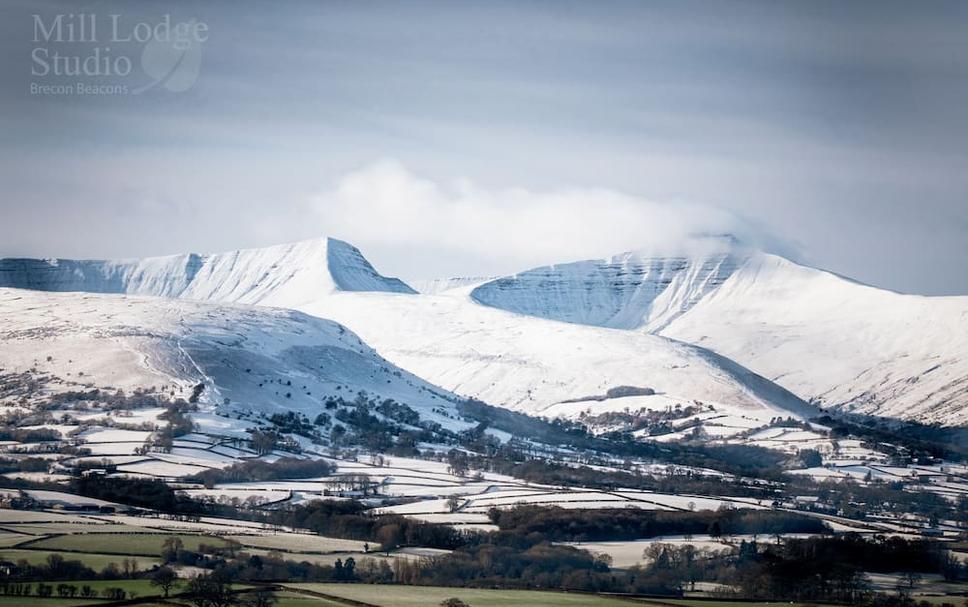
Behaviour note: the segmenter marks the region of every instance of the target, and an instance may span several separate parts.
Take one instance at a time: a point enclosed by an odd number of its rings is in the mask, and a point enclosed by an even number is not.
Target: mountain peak
[[[293,243],[204,255],[192,253],[171,256],[126,260],[0,259],[0,286],[46,291],[71,291],[136,294],[199,300],[295,307],[339,291],[380,291],[400,293],[416,293],[413,289],[398,279],[381,276],[356,247],[336,238],[318,238]]]
[[[398,278],[390,277],[385,277],[378,273],[366,259],[358,248],[345,241],[329,237],[327,241],[327,268],[337,288],[344,291],[385,291],[410,294],[417,294],[415,290]]]
[[[754,253],[732,235],[709,235],[693,238],[672,249],[646,247],[604,259],[579,261],[536,268],[487,282],[474,289],[470,296],[479,303],[514,312],[568,322],[631,330],[645,325],[654,330],[684,313],[707,294],[714,290]]]

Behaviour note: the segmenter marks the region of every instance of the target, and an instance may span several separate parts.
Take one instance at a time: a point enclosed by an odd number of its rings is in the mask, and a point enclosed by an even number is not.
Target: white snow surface
[[[0,283],[50,290],[118,290],[186,299],[282,306],[298,309],[317,317],[335,319],[352,328],[392,363],[452,392],[529,413],[565,415],[608,401],[560,405],[563,401],[604,395],[610,389],[625,386],[654,389],[663,403],[701,401],[765,415],[807,415],[813,413],[801,400],[744,368],[706,351],[656,335],[542,319],[479,304],[481,292],[474,279],[445,282],[434,287],[440,295],[417,295],[406,285],[378,275],[355,247],[330,239],[208,256],[188,256],[121,262],[91,262],[8,260],[0,264]],[[204,314],[225,320],[199,354],[181,346],[187,356],[220,371],[215,396],[241,403],[269,400],[269,408],[304,409],[340,384],[353,390],[364,389],[411,404],[411,399],[392,389],[398,382],[388,373],[339,360],[329,343],[334,325],[329,322],[329,337],[304,334],[297,347],[267,329],[259,339],[233,334],[231,315],[211,306]],[[667,310],[696,298],[692,291],[712,288],[728,270],[734,256],[716,251],[709,254],[719,261],[679,268],[679,257],[660,267],[636,267],[638,286],[622,292],[616,301],[662,301]],[[274,342],[273,353],[287,355],[266,374],[264,360],[226,365],[217,356],[218,349],[236,350],[248,359],[263,341]],[[268,384],[256,391],[254,386],[287,374],[284,362],[297,367],[292,389]],[[684,284],[676,297],[657,291],[667,278]],[[132,320],[125,324],[136,334],[152,324],[152,319]],[[329,382],[320,382],[302,375],[319,375],[315,359],[321,359]],[[197,327],[185,332],[186,346],[197,341]],[[127,339],[127,348],[140,352],[136,336]],[[697,276],[703,288],[676,276]],[[122,385],[120,373],[113,372],[111,385]],[[392,383],[375,390],[382,374]],[[431,390],[425,386],[419,395],[425,403]],[[277,310],[265,313],[276,318],[288,314]],[[91,346],[89,356],[105,356]],[[160,373],[156,383],[172,374]],[[163,316],[164,304],[155,304]]]
[[[490,276],[492,277],[461,277],[439,278],[412,280],[407,283],[418,292],[424,294],[438,294],[453,289],[471,286],[477,286],[499,277]]]
[[[289,244],[208,255],[189,254],[129,260],[0,259],[0,286],[48,291],[75,291],[175,297],[194,300],[244,303],[293,308],[301,304],[317,300],[337,291],[383,291],[414,293],[413,289],[398,279],[384,277],[377,273],[356,248],[342,241],[330,238],[310,240]]]
[[[747,253],[744,248],[728,240],[715,239],[696,243],[696,254],[668,256],[650,254],[642,251],[625,253],[606,259],[573,262],[537,268],[488,282],[474,289],[470,295],[479,303],[515,312],[568,322],[631,330],[645,324],[663,325],[684,313],[725,281],[744,260]]]
[[[900,294],[860,284],[828,272],[802,266],[775,255],[759,254],[752,256],[717,289],[660,331],[664,335],[705,347],[746,366],[806,399],[855,412],[952,425],[968,425],[968,297],[931,297]]]
[[[440,295],[402,295],[382,293],[341,293],[301,308],[309,314],[331,318],[349,326],[393,363],[453,392],[531,414],[549,415],[607,406],[608,399],[554,407],[565,400],[604,395],[611,388],[623,386],[647,387],[685,405],[696,399],[708,403],[729,403],[731,410],[769,411],[775,415],[808,415],[813,410],[791,394],[735,365],[723,366],[722,361],[688,345],[650,334],[559,322],[521,315],[477,304],[467,294],[468,289],[454,289]]]
[[[313,415],[322,409],[321,400],[330,395],[354,396],[361,389],[373,396],[406,402],[424,417],[450,425],[458,422],[437,412],[453,409],[452,396],[405,371],[399,370],[341,325],[292,310],[116,295],[41,292],[0,288],[0,368],[21,373],[33,369],[50,378],[47,387],[54,392],[89,385],[130,390],[152,386],[176,386],[185,394],[197,382],[207,385],[200,402],[211,406],[194,417],[201,424],[212,410],[232,410],[223,403],[227,397],[232,407],[263,412],[294,410]],[[92,443],[119,441],[143,441],[147,433],[99,428],[88,433]],[[122,454],[121,445],[107,445],[109,452]],[[211,416],[230,425],[239,425],[233,419]]]
[[[814,413],[800,399],[858,412],[954,425],[968,422],[968,297],[921,297],[884,291],[750,249],[729,236],[700,237],[677,252],[637,251],[608,259],[553,265],[478,284],[478,278],[432,281],[420,287],[434,294],[418,295],[402,282],[379,275],[354,246],[328,238],[214,255],[189,255],[128,261],[0,260],[0,284],[33,289],[107,291],[292,308],[347,324],[391,362],[451,391],[531,413],[542,413],[565,400],[601,395],[618,386],[649,387],[668,399],[718,403],[734,409],[775,411],[781,415]],[[75,360],[103,359],[101,351],[78,351]],[[241,395],[245,378],[237,378],[228,390]],[[570,415],[575,407],[557,407],[555,414]],[[295,390],[290,408],[300,408]]]
[[[777,383],[803,399],[853,412],[952,425],[968,425],[968,298],[906,295],[864,285],[825,271],[800,265],[778,256],[753,250],[729,237],[698,238],[685,254],[669,256],[650,252],[629,252],[608,259],[574,262],[533,269],[480,285],[472,290],[472,299],[493,307],[544,318],[658,334],[705,349],[710,356],[719,355]]]

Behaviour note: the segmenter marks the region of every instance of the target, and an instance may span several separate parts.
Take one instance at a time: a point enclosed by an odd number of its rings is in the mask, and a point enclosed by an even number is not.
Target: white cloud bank
[[[396,249],[401,256],[412,250],[432,251],[480,261],[489,269],[504,268],[519,270],[543,264],[607,256],[629,250],[641,249],[668,254],[681,252],[690,236],[702,233],[731,233],[752,244],[757,244],[756,230],[732,212],[712,207],[685,203],[661,203],[603,188],[565,188],[548,191],[534,191],[522,188],[485,189],[464,178],[445,185],[415,175],[395,160],[384,160],[344,176],[333,189],[315,197],[312,204],[330,235],[352,242],[363,248]]]

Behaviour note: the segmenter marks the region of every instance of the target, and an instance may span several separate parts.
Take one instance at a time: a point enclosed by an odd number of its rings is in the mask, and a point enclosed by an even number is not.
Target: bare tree
[[[166,598],[168,597],[171,589],[177,580],[177,576],[174,570],[170,567],[166,566],[161,566],[152,576],[150,582],[152,586],[156,586],[161,588]]]

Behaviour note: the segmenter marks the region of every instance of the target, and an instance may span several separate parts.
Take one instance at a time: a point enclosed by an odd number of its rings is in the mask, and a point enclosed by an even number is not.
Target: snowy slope
[[[415,280],[408,281],[408,284],[421,294],[427,294],[431,295],[438,294],[453,289],[471,286],[477,286],[500,277],[493,276],[488,277],[460,277],[438,278]]]
[[[929,297],[899,294],[860,284],[830,273],[799,265],[772,254],[755,254],[721,286],[660,332],[665,335],[711,349],[768,377],[802,397],[817,399],[820,403],[858,412],[953,425],[968,424],[968,297]]]
[[[751,249],[730,238],[699,240],[715,247],[679,255],[633,252],[602,260],[583,261],[538,268],[485,283],[472,290],[474,300],[495,308],[573,323],[620,328],[658,334],[697,346],[718,357],[722,367],[734,362],[768,378],[805,399],[859,413],[914,419],[927,423],[968,424],[968,297],[924,297],[887,292]]]
[[[636,328],[646,324],[658,325],[667,323],[692,307],[699,300],[722,284],[746,258],[749,252],[732,238],[705,238],[689,244],[690,254],[668,255],[649,253],[644,251],[628,252],[608,259],[582,261],[537,268],[488,282],[473,290],[472,297],[482,304],[515,312],[568,322],[624,329]]]
[[[233,407],[267,413],[292,409],[313,416],[321,411],[323,398],[333,395],[352,399],[360,389],[379,397],[407,403],[427,418],[452,425],[455,421],[437,414],[433,409],[452,410],[452,396],[393,366],[343,326],[291,310],[102,294],[51,293],[0,288],[0,366],[5,374],[32,374],[46,390],[58,392],[87,386],[124,389],[175,386],[179,394],[201,381],[208,386],[201,399],[211,405],[222,405],[227,397]]]
[[[177,297],[194,300],[232,302],[291,307],[321,298],[337,291],[385,291],[409,293],[415,292],[400,280],[379,275],[355,247],[335,239],[317,239],[259,249],[250,249],[210,255],[190,254],[134,260],[64,260],[0,259],[0,286],[49,291],[76,291]]]
[[[803,401],[736,364],[707,351],[655,335],[546,320],[488,307],[474,300],[486,297],[477,279],[434,281],[424,287],[441,295],[418,295],[400,282],[381,277],[355,248],[338,241],[313,241],[204,257],[194,256],[122,262],[7,262],[6,282],[34,288],[112,290],[216,302],[240,302],[296,308],[321,318],[333,318],[352,328],[392,362],[434,384],[464,395],[531,413],[565,415],[623,405],[661,409],[699,399],[765,421],[774,416],[811,413]],[[664,267],[651,263],[635,274],[638,284],[606,301],[612,307],[604,312],[616,321],[615,307],[630,302],[640,310],[659,300],[664,310],[680,309],[730,271],[731,255],[715,249],[711,263],[685,264],[671,258]],[[650,388],[658,394],[633,401],[616,398],[568,403],[562,402],[600,395],[623,386]],[[603,310],[592,305],[598,298],[592,288],[587,300],[569,303],[576,315],[584,305],[595,315]],[[675,297],[657,288],[658,284],[682,284]],[[598,280],[594,287],[615,279]],[[623,268],[637,265],[632,259]]]
[[[602,260],[555,265],[481,283],[477,279],[432,281],[420,286],[435,295],[417,294],[400,280],[381,277],[354,247],[336,240],[321,240],[207,256],[190,255],[123,262],[0,260],[0,284],[51,290],[115,291],[219,302],[237,302],[293,308],[347,324],[391,361],[433,383],[467,396],[530,412],[563,412],[562,401],[602,394],[617,386],[649,387],[674,400],[703,400],[751,411],[806,411],[797,397],[861,412],[954,424],[968,424],[968,298],[927,298],[886,292],[749,249],[730,237],[703,237],[674,252],[637,251]]]
[[[801,400],[733,363],[724,366],[718,358],[699,349],[655,335],[558,322],[510,313],[474,303],[466,288],[450,290],[444,294],[407,296],[381,293],[342,293],[301,308],[309,314],[332,318],[352,328],[390,361],[447,390],[527,413],[565,415],[589,408],[595,410],[625,399],[613,398],[554,407],[563,401],[606,394],[609,389],[625,386],[654,389],[656,396],[635,398],[636,407],[663,409],[675,402],[687,404],[696,399],[766,420],[775,415],[801,415],[813,413]]]

